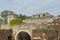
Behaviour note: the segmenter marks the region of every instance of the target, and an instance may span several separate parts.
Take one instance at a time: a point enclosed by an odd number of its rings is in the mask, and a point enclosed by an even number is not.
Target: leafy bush
[[[11,26],[16,25],[18,25],[22,23],[22,20],[11,20],[10,23]]]

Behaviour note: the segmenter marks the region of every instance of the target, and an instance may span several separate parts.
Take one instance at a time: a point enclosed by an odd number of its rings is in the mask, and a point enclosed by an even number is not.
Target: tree
[[[11,26],[16,25],[18,25],[22,23],[22,20],[11,20],[10,23]]]
[[[7,10],[3,10],[5,11],[1,12],[1,17],[4,18],[4,24],[7,24],[7,16],[9,15],[13,15],[16,20],[18,16],[18,15],[12,11]]]
[[[1,17],[5,17],[3,18],[7,17],[9,11],[5,10],[6,11],[1,12]]]
[[[14,15],[15,13],[13,11],[5,10],[1,12],[1,17],[7,17],[9,15]]]
[[[25,15],[20,14],[18,18],[18,19],[23,20],[24,20],[28,17]]]
[[[29,16],[26,18],[29,19],[33,17]]]

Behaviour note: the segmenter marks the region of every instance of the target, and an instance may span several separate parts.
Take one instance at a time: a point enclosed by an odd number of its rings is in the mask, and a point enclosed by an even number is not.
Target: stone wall
[[[57,35],[58,36],[56,31],[54,30],[33,30],[32,32],[32,36],[33,40],[42,40],[44,39],[49,40],[53,40],[57,39]]]
[[[9,30],[0,30],[0,40],[12,40],[12,30],[11,29]]]

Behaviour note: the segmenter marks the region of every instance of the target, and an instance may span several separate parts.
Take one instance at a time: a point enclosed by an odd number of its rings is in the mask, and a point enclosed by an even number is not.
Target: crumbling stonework
[[[0,40],[12,40],[12,30],[0,30]]]

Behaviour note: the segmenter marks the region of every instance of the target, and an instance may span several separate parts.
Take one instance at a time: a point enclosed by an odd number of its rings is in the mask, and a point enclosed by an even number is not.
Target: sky
[[[51,14],[56,15],[60,15],[60,0],[0,0],[0,12],[4,11],[5,10],[9,10],[14,12],[18,14],[21,14],[19,13],[26,15],[32,15],[42,13],[49,12]]]

